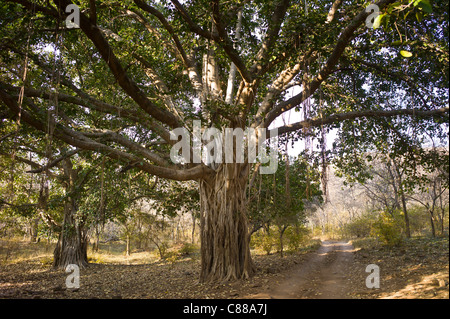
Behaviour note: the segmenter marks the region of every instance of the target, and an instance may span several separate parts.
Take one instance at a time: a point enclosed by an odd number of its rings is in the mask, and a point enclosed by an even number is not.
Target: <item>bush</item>
[[[393,216],[385,212],[382,212],[377,220],[373,225],[372,230],[374,235],[385,244],[389,246],[396,246],[401,244],[403,238],[402,233],[402,223],[400,219],[401,217],[398,213]]]
[[[198,247],[196,245],[189,243],[183,243],[183,245],[180,249],[179,251],[180,255],[184,256],[188,256],[198,251]]]
[[[251,247],[255,249],[259,249],[263,251],[268,255],[275,249],[279,251],[281,250],[280,236],[280,232],[276,227],[272,227],[269,232],[261,229],[252,235],[251,242]],[[302,246],[308,244],[311,238],[311,231],[303,225],[298,226],[289,226],[285,231],[283,235],[283,241],[284,251],[294,251],[298,250]]]
[[[254,248],[263,250],[268,255],[270,254],[274,246],[278,245],[279,239],[277,235],[273,230],[267,233],[267,232],[260,229],[260,230],[253,234],[251,238],[251,246]]]
[[[171,263],[172,268],[173,267],[175,263],[179,260],[180,256],[179,252],[177,251],[170,251],[165,254],[164,259],[165,260]]]
[[[352,219],[349,223],[345,225],[343,231],[343,235],[346,237],[354,238],[354,237],[358,238],[369,237],[371,234],[373,225],[377,218],[371,213],[367,213],[363,215]]]
[[[299,248],[310,240],[310,236],[311,232],[309,229],[302,225],[298,226],[294,226],[296,227],[291,226],[287,228],[285,232],[284,237],[289,248],[289,250],[295,251],[299,249]]]

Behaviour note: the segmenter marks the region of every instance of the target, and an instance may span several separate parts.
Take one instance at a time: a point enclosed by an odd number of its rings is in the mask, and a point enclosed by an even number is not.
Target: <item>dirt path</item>
[[[315,253],[311,253],[309,257],[287,274],[286,278],[276,286],[272,288],[269,292],[250,296],[250,298],[300,299],[343,299],[350,298],[348,295],[351,291],[346,273],[352,263],[354,247],[348,242],[324,241],[321,246]]]

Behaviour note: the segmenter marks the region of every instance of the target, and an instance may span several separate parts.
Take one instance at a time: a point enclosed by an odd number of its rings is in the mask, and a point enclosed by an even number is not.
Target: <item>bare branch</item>
[[[25,172],[29,173],[40,173],[45,171],[55,166],[60,162],[63,160],[76,154],[82,150],[77,148],[77,149],[70,151],[55,159],[46,165],[36,169],[28,171]]]

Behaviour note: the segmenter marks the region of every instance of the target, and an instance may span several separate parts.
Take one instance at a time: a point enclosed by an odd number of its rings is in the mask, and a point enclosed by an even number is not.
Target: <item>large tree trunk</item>
[[[87,232],[83,226],[83,222],[76,217],[77,209],[76,200],[71,200],[66,203],[64,211],[65,211],[63,226],[54,253],[53,267],[65,269],[68,264],[75,264],[82,268],[86,267],[88,264],[87,254],[88,240]]]
[[[78,205],[81,195],[77,187],[80,182],[78,179],[78,170],[73,169],[73,166],[70,159],[66,158],[63,162],[64,173],[66,184],[66,193],[69,194],[64,206],[64,218],[61,232],[54,253],[53,267],[65,269],[68,264],[75,264],[82,268],[86,267],[88,264],[87,253],[88,241],[87,230],[85,227],[85,222],[78,212]]]
[[[201,265],[200,282],[237,280],[250,277],[256,270],[251,258],[249,245],[250,237],[247,223],[245,189],[248,174],[245,164],[223,164],[218,169],[216,175],[212,178],[200,181],[201,223]]]

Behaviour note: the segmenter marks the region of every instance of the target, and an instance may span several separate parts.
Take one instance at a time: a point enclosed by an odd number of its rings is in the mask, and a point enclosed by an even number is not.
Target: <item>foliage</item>
[[[373,230],[374,224],[377,219],[376,212],[370,212],[372,213],[367,213],[360,216],[354,218],[346,224],[345,224],[343,232],[344,236],[352,238],[355,237],[359,238],[368,237],[373,234]]]
[[[261,175],[257,176],[249,195],[249,218],[254,232],[261,227],[269,227],[272,225],[277,225],[282,228],[292,225],[296,225],[304,223],[306,219],[306,209],[310,207],[316,200],[319,204],[322,201],[320,185],[320,176],[317,162],[310,164],[302,153],[296,159],[289,158],[289,167],[287,167],[285,157],[279,153],[278,168],[275,174]],[[285,174],[288,169],[289,175]]]
[[[195,244],[189,243],[183,243],[181,249],[180,247],[179,253],[183,256],[188,256],[193,254],[199,250],[199,249]]]
[[[279,236],[274,235],[274,232],[264,232],[263,230],[259,230],[251,236],[251,243],[252,247],[257,248],[263,250],[268,256],[272,251],[273,248],[276,244],[277,239],[278,241]]]
[[[280,252],[281,248],[281,244],[280,229],[276,227],[271,227],[269,231],[261,229],[254,233],[251,238],[251,246],[255,249],[264,251],[267,255],[271,254],[274,249]],[[310,244],[311,241],[310,230],[304,226],[297,225],[295,226],[288,226],[283,234],[284,239],[283,250],[290,252],[294,252],[299,250],[300,248]]]
[[[311,231],[306,227],[302,225],[297,225],[295,226],[291,226],[287,228],[284,235],[286,239],[287,247],[288,245],[289,250],[294,251],[296,251],[301,247],[305,245],[310,242],[311,238]]]
[[[373,234],[378,238],[384,243],[389,246],[396,246],[400,245],[403,239],[402,228],[403,225],[401,220],[400,214],[393,215],[383,212],[382,212],[374,223],[372,228]]]

